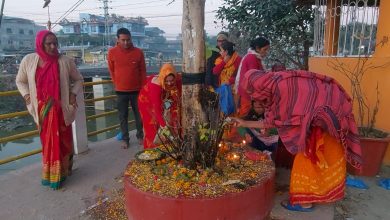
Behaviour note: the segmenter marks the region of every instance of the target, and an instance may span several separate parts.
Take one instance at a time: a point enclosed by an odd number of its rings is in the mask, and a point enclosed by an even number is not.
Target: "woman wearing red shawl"
[[[159,74],[156,76],[148,76],[146,85],[141,89],[138,100],[138,105],[143,123],[144,137],[144,149],[155,148],[154,140],[159,128],[167,126],[178,135],[180,134],[180,124],[181,80],[180,76],[176,72],[175,67],[171,64],[164,64],[161,69]]]
[[[243,82],[244,87],[253,100],[262,102],[266,110],[264,122],[253,122],[236,119],[238,126],[262,128],[276,127],[281,140],[289,152],[296,155],[291,173],[290,186],[290,201],[283,201],[282,205],[289,210],[298,211],[311,211],[314,203],[324,203],[337,201],[344,197],[346,173],[346,161],[357,168],[361,168],[361,152],[357,129],[352,111],[352,101],[343,88],[335,80],[330,77],[306,71],[287,71],[266,73],[255,70],[250,70],[245,74]]]
[[[235,90],[239,97],[238,105],[240,110],[238,110],[239,116],[243,117],[247,115],[251,108],[252,107],[252,103],[250,98],[243,87],[241,82],[243,81],[244,76],[247,71],[252,69],[261,70],[265,71],[262,63],[262,59],[264,59],[268,53],[270,46],[270,42],[266,38],[262,37],[258,37],[250,42],[250,47],[248,50],[247,54],[243,57],[238,70],[235,83]]]
[[[57,47],[58,43],[56,36],[50,31],[44,30],[37,33],[36,40],[36,53],[27,55],[21,62],[18,74],[16,78],[16,82],[18,89],[25,100],[29,112],[33,117],[39,129],[43,156],[42,184],[50,187],[53,189],[59,189],[61,184],[70,173],[72,168],[73,148],[73,144],[71,124],[75,116],[76,106],[76,95],[82,88],[83,79],[77,70],[73,60],[65,56],[59,55]]]

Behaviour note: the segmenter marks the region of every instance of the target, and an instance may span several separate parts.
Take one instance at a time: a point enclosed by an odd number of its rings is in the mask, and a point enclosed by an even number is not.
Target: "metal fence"
[[[379,14],[379,0],[315,0],[315,16],[314,35],[313,56],[325,56],[329,55],[346,57],[347,56],[372,55],[375,51],[377,26]],[[327,41],[332,43],[327,44]]]
[[[0,143],[4,143],[25,138],[38,135],[38,130],[33,130],[6,137],[0,137]],[[42,150],[39,148],[22,154],[0,159],[0,165],[30,156],[40,153]],[[25,116],[29,115],[27,111],[22,111],[20,112],[12,112],[4,114],[0,114],[0,120],[8,119],[17,117],[21,116]],[[93,131],[88,131],[87,135],[88,137],[116,129],[121,125],[117,124],[116,125],[110,126],[99,130]],[[83,99],[85,103],[93,103],[99,101],[107,100],[111,99],[115,99],[117,97],[114,95],[108,95],[110,96],[98,97],[100,98]],[[85,119],[90,120],[95,119],[118,113],[116,109],[115,111],[111,111],[89,116]],[[103,80],[96,82],[88,82],[84,83],[84,87],[89,86],[112,83],[112,80]],[[18,91],[16,90],[12,91],[0,92],[0,96],[13,96],[20,95]],[[134,119],[128,122],[130,123],[134,123]]]

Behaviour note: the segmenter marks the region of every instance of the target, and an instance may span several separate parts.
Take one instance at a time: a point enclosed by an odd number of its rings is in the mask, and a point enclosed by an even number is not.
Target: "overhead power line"
[[[163,15],[147,16],[141,16],[147,19],[156,18],[169,17],[173,17],[182,16],[183,14],[181,13],[179,14],[175,14]],[[217,13],[214,11],[208,11],[206,12],[204,13],[206,14]]]
[[[158,2],[160,3],[168,0],[155,0],[153,1],[136,3],[132,3],[119,5],[114,5],[111,7],[120,7],[124,6],[139,5],[145,5],[151,3]]]
[[[56,24],[52,27],[54,28],[57,24],[59,22],[65,18],[77,8],[80,4],[84,2],[84,0],[79,0],[74,4],[61,16],[54,22]]]
[[[134,9],[143,8],[154,7],[166,5],[168,4],[164,4],[152,5],[146,6],[146,5],[152,3],[158,2],[160,3],[165,1],[167,0],[154,0],[156,1],[143,2],[118,5],[113,5],[109,7],[112,8],[122,8],[127,10],[128,9]],[[29,11],[12,11],[7,10],[7,12],[22,14],[29,15],[42,15],[42,13],[33,13]],[[82,8],[75,10],[72,11],[74,12],[79,12],[91,10],[97,10],[102,8],[100,7],[93,7],[89,8]],[[52,11],[51,14],[62,14],[68,11]],[[136,5],[141,5],[140,7],[136,7],[124,8],[122,7],[129,6],[134,6]]]
[[[180,13],[176,14],[172,14],[160,15],[152,14],[145,16],[141,16],[146,19],[160,18],[164,18],[175,17],[182,16],[182,14]],[[212,11],[206,11],[205,14],[213,14],[217,12],[214,10]],[[44,23],[39,21],[35,23],[41,24],[39,23]]]

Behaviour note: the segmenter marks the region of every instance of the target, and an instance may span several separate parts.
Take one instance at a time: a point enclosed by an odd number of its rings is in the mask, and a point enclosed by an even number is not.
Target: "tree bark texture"
[[[183,0],[182,34],[183,50],[183,73],[190,74],[199,74],[205,72],[205,54],[204,31],[204,16],[205,0]],[[202,84],[197,84],[189,85],[183,84],[182,91],[182,123],[184,138],[189,141],[185,149],[184,158],[184,165],[188,167],[193,167],[195,164],[197,148],[196,141],[198,132],[197,131],[197,125],[206,122],[205,114],[200,103],[199,96],[201,90],[203,86]]]

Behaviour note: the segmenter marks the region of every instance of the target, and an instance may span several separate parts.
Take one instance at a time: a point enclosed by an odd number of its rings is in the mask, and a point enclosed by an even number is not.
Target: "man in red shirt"
[[[143,140],[143,127],[138,108],[137,100],[139,92],[145,83],[146,81],[146,68],[144,55],[141,49],[134,47],[131,39],[131,35],[129,30],[125,28],[120,28],[117,32],[117,45],[109,50],[108,55],[108,65],[111,77],[112,78],[117,96],[117,106],[119,114],[120,126],[123,136],[123,143],[122,147],[127,148],[129,147],[128,117],[128,111],[129,103],[130,101],[136,124],[137,133],[136,135],[139,142],[141,144]]]

